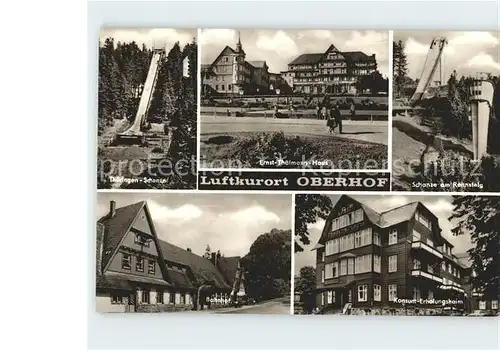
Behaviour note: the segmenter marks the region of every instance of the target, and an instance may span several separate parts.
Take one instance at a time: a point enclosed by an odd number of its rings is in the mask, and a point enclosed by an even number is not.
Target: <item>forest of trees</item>
[[[160,64],[159,72],[147,118],[148,122],[164,123],[164,132],[171,135],[170,147],[165,157],[166,162],[160,164],[169,169],[157,169],[152,171],[159,175],[171,175],[168,188],[192,188],[196,183],[196,173],[192,166],[192,160],[196,160],[197,112],[197,45],[195,39],[182,48],[179,42],[175,43]],[[109,126],[113,124],[114,119],[127,117],[131,121],[135,116],[140,97],[139,92],[146,79],[152,55],[152,51],[144,46],[140,48],[135,42],[127,43],[114,43],[113,38],[107,38],[99,47],[99,75],[98,130],[99,135]],[[183,73],[183,63],[187,56],[189,64],[187,78]],[[152,183],[143,186],[166,188],[165,184]],[[152,176],[148,173],[144,176]]]
[[[128,118],[134,118],[139,101],[136,95],[139,88],[146,80],[149,64],[151,57],[151,50],[147,49],[144,44],[140,48],[135,42],[127,43],[115,43],[113,38],[107,38],[99,47],[98,102],[98,134],[100,135],[108,125],[112,125],[114,119],[127,117]]]

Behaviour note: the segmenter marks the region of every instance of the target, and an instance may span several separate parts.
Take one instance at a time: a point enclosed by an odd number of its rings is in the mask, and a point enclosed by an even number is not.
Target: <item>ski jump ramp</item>
[[[446,38],[436,37],[432,41],[424,63],[424,66],[416,89],[409,101],[411,106],[415,105],[419,101],[420,101],[423,95],[427,90],[430,84],[435,73],[443,53],[444,48],[447,43]]]
[[[143,135],[141,128],[142,123],[149,109],[158,76],[159,66],[161,60],[164,55],[165,51],[161,49],[156,49],[153,53],[147,76],[140,99],[134,122],[126,131],[118,135],[118,139],[132,139],[140,137]]]

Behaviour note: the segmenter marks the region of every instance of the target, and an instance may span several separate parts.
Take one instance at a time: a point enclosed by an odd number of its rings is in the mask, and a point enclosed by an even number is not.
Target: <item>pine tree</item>
[[[400,40],[393,43],[393,87],[395,96],[401,96],[406,79],[408,71],[407,66],[407,59],[403,42]]]
[[[492,196],[455,196],[453,201],[454,209],[450,220],[455,219],[459,221],[456,226],[452,231],[454,235],[461,235],[465,233],[470,233],[473,247],[467,251],[472,261],[472,269],[474,273],[471,281],[473,289],[483,294],[483,299],[488,300],[498,300],[500,277],[500,198]]]

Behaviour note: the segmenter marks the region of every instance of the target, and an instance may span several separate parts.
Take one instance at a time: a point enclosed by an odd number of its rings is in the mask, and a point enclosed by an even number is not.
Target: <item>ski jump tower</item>
[[[129,143],[140,143],[143,135],[141,128],[149,110],[154,90],[156,86],[160,64],[162,59],[165,55],[166,51],[164,47],[158,48],[153,48],[153,55],[150,64],[146,80],[143,88],[135,118],[133,124],[126,130],[122,133],[117,135],[117,140]]]
[[[482,74],[478,74],[470,88],[471,118],[473,133],[473,154],[475,160],[479,160],[486,153],[487,149],[488,133],[490,114],[492,107],[495,89],[493,83],[488,79],[487,75]],[[428,88],[438,67],[440,71],[440,84],[444,85],[443,52],[444,48],[447,43],[447,38],[437,37],[432,40],[416,90],[410,100],[410,105],[413,106],[420,101]]]
[[[494,94],[494,85],[486,76],[479,74],[474,81],[470,89],[471,114],[471,118],[473,133],[473,152],[475,160],[479,160],[487,151],[487,146],[489,125],[490,113],[492,106]]]
[[[421,74],[419,80],[417,87],[414,93],[410,99],[410,105],[414,106],[422,97],[427,90],[435,74],[439,65],[440,79],[440,85],[444,85],[444,61],[443,63],[444,57],[443,52],[444,48],[447,43],[447,39],[442,37],[433,38],[428,52],[425,60],[423,69]]]

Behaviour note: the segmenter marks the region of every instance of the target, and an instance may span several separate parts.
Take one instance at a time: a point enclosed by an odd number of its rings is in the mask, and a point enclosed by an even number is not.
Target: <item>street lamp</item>
[[[239,90],[239,94],[241,98],[243,97],[244,93],[243,89],[242,88]],[[242,103],[240,110],[240,112],[243,112],[243,105]]]

